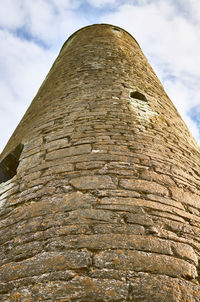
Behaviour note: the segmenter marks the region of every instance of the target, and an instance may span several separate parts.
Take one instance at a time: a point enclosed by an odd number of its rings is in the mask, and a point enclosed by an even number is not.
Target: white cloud
[[[49,38],[50,40],[52,35],[54,35],[54,29],[55,31],[54,22],[55,22],[54,17],[54,13],[52,5],[50,3],[43,0],[35,0],[33,1],[25,1],[24,3],[24,7],[26,12],[26,16],[27,18],[26,23],[29,29],[31,34],[35,37],[38,37],[40,40],[45,41]]]
[[[189,19],[189,21],[193,23],[200,24],[200,1],[198,0],[176,0],[176,1],[178,4],[180,9],[183,11],[185,18]]]
[[[0,116],[1,114],[0,123],[1,135],[0,148],[2,148],[15,128],[25,112],[29,104],[45,77],[55,57],[55,55],[41,48],[33,42],[21,40],[9,32],[0,30],[0,41],[4,41],[7,43],[1,43],[0,58],[0,102]]]
[[[78,29],[86,24],[86,19],[74,10],[79,7],[80,1],[76,0],[72,1],[62,0],[2,0],[4,8],[0,10],[0,41],[1,45],[0,52],[0,117],[0,127],[1,131],[0,152],[4,146],[25,112],[43,81],[57,55],[60,48],[68,36]],[[48,48],[43,46],[48,44]]]
[[[67,0],[33,0],[35,1],[27,0],[0,0],[4,3],[1,3],[0,18],[0,27],[9,30],[15,31],[19,30],[23,31],[31,37],[37,40],[45,43],[49,46],[56,41],[58,41],[68,34],[71,33],[85,24],[87,21],[83,15],[77,14],[75,10],[81,5],[81,0],[75,0],[71,1]]]
[[[14,29],[23,25],[24,13],[24,12],[21,8],[21,0],[18,1],[20,2],[13,0],[1,0],[0,19],[0,25],[1,27],[5,27],[9,29]]]
[[[1,50],[0,63],[2,67],[3,65],[4,78],[10,86],[15,95],[18,96],[17,90],[23,98],[25,98],[27,93],[26,89],[27,85],[30,93],[30,88],[33,87],[33,91],[37,85],[39,85],[47,70],[52,62],[53,55],[51,52],[40,47],[34,42],[22,40],[18,38],[11,33],[4,31],[0,30],[0,41],[6,41],[6,43],[2,43]],[[37,78],[35,73],[37,69]]]
[[[108,5],[110,6],[115,4],[119,1],[117,0],[87,0],[88,3],[93,6],[99,8],[101,8],[107,5]]]
[[[78,8],[80,5],[82,0],[72,0],[74,1],[66,0],[51,0],[48,2],[52,2],[52,3],[56,8],[58,11],[62,11],[68,9],[72,10]]]
[[[85,18],[76,14],[73,10],[78,8],[80,4],[80,1],[73,1],[53,0],[49,1],[43,0],[35,0],[33,1],[25,0],[23,8],[26,14],[26,24],[27,28],[32,36],[37,39],[42,41],[49,46],[53,44],[57,41],[63,40],[63,36],[64,37],[82,26],[85,22]]]

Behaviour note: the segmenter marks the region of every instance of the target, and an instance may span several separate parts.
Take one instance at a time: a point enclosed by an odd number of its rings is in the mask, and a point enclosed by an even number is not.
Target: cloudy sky
[[[163,84],[166,91],[185,121],[193,135],[200,145],[200,0],[0,0],[1,7],[0,14],[0,153],[22,117],[45,77],[65,40],[75,31],[84,26],[96,23],[107,23],[119,26],[131,33],[139,43],[152,66]]]

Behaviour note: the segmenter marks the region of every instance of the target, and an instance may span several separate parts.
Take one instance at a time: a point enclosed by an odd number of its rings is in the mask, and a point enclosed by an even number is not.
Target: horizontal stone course
[[[148,194],[147,196],[147,200],[148,199],[155,201],[159,201],[157,202],[165,204],[168,205],[170,205],[174,207],[176,207],[182,210],[186,210],[185,209],[181,202],[179,201],[175,201],[171,198],[168,198],[160,196],[153,194]]]
[[[60,301],[76,301],[76,300],[93,302],[98,301],[104,301],[105,299],[109,302],[122,302],[124,298],[128,296],[128,286],[125,281],[113,280],[104,280],[96,278],[92,278],[85,276],[75,276],[72,280],[68,281],[65,280],[52,282],[50,281],[34,283],[33,285],[27,286],[27,291],[21,290],[14,290],[11,298],[14,300],[18,297],[21,297],[24,301],[28,302],[29,301],[34,302],[42,300],[40,299],[50,300],[54,299],[54,301],[58,300],[58,296]]]
[[[52,152],[50,151],[55,150],[63,148],[70,147],[69,139],[67,138],[62,138],[46,143],[44,146],[47,151],[48,152]]]
[[[146,272],[153,272],[159,274],[163,274],[174,277],[180,277],[194,279],[197,277],[197,272],[195,266],[190,264],[186,261],[169,256],[142,252],[138,251],[127,251],[125,254],[123,250],[118,250],[116,251],[102,251],[95,255],[94,260],[94,264],[97,268],[101,268],[129,270],[139,271]]]
[[[77,146],[60,149],[56,150],[58,151],[53,151],[49,153],[47,153],[46,158],[46,160],[52,160],[60,158],[82,154],[89,153],[91,152],[91,145],[87,144],[86,144],[78,146]]]
[[[155,194],[166,196],[168,196],[169,193],[167,189],[163,186],[157,183],[156,182],[137,179],[122,179],[120,182],[120,186],[123,188],[132,190]]]
[[[194,251],[192,247],[184,243],[172,242],[157,237],[141,235],[121,234],[97,234],[93,235],[92,234],[88,235],[78,235],[75,237],[69,237],[53,241],[49,245],[49,250],[55,245],[59,246],[60,245],[67,248],[76,248],[80,249],[84,248],[88,248],[92,250],[113,249],[135,250],[142,251],[158,253],[159,254],[172,255],[176,257],[191,261],[196,265],[198,265],[198,258]]]
[[[200,209],[200,195],[199,195],[189,192],[186,191],[186,192],[182,189],[178,188],[174,186],[170,188],[170,190],[172,194],[172,198],[183,203],[193,206],[199,209]]]
[[[173,202],[172,205],[171,205],[160,203],[154,200],[143,199],[139,198],[119,197],[111,197],[109,198],[105,198],[99,199],[98,206],[96,207],[100,208],[109,209],[117,210],[115,209],[121,210],[125,209],[124,210],[132,212],[133,211],[135,207],[140,207],[149,208],[153,210],[157,210],[164,211],[170,213],[176,213],[183,217],[190,218],[194,217],[195,219],[196,217],[197,216],[195,216],[191,214],[185,213],[185,211],[181,210],[173,205]],[[198,220],[198,216],[197,218],[197,222]],[[161,214],[162,216],[162,211]]]
[[[54,174],[63,173],[69,172],[74,170],[74,168],[73,164],[67,163],[63,163],[62,165],[58,165],[53,167],[48,168],[43,174],[43,176],[50,175]]]
[[[77,189],[81,190],[98,189],[113,189],[117,188],[110,176],[106,176],[95,175],[91,176],[86,176],[74,178],[69,181],[69,183]]]
[[[87,251],[78,252],[76,251],[69,251],[66,253],[52,253],[54,252],[44,253],[40,254],[18,263],[12,263],[1,266],[0,271],[0,278],[1,282],[6,282],[17,279],[22,278],[29,276],[39,275],[48,272],[60,270],[73,269],[84,268],[88,267],[91,263],[91,253]]]
[[[142,274],[136,277],[130,273],[129,277],[131,281],[129,289],[129,301],[141,302],[144,301],[153,301],[158,302],[162,301],[171,302],[191,302],[198,301],[200,295],[199,286],[190,282],[180,279],[162,275]]]

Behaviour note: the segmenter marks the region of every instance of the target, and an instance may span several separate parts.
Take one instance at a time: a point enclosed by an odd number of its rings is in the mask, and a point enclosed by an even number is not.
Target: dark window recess
[[[11,152],[0,162],[0,183],[4,182],[9,180],[16,175],[17,171],[17,168],[19,164],[19,159],[23,149],[23,144],[20,144]]]
[[[119,29],[115,27],[111,28],[116,31],[119,31],[120,33],[120,29]]]
[[[130,95],[131,98],[139,99],[140,100],[148,102],[147,101],[147,100],[145,96],[141,93],[137,91],[133,91],[135,92],[131,92]]]

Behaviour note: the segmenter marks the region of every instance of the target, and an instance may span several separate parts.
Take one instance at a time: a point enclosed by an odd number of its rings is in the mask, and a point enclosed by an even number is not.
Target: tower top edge
[[[98,24],[93,24],[85,26],[81,28],[76,31],[71,35],[68,38],[63,45],[60,51],[60,53],[62,53],[65,46],[73,40],[73,38],[77,36],[80,32],[84,32],[84,31],[88,32],[90,29],[101,28],[102,33],[103,32],[105,28],[105,31],[112,30],[120,31],[124,34],[131,38],[138,46],[141,49],[138,43],[130,33],[122,28],[111,24],[100,23]],[[25,135],[22,130],[18,130],[22,128],[22,121],[24,121],[25,115],[27,118],[27,111],[23,117],[22,117],[21,121],[18,125],[8,141],[0,154],[0,161],[2,160],[13,150],[20,144],[22,139]],[[31,119],[27,119],[30,123]],[[28,109],[32,106],[32,102],[31,104]],[[54,65],[53,65],[50,70],[52,69]],[[28,123],[26,119],[26,124]],[[19,134],[19,133],[23,133],[24,134]],[[35,97],[33,100],[34,101]]]
[[[140,48],[141,48],[138,42],[137,41],[129,32],[122,28],[118,26],[112,24],[102,23],[96,23],[98,24],[93,24],[85,26],[81,28],[76,31],[71,35],[68,38],[64,43],[60,51],[61,53],[63,49],[69,41],[79,33],[86,30],[91,29],[95,27],[99,27],[100,29],[100,27],[109,28],[115,29],[123,32],[130,36],[137,44]]]

